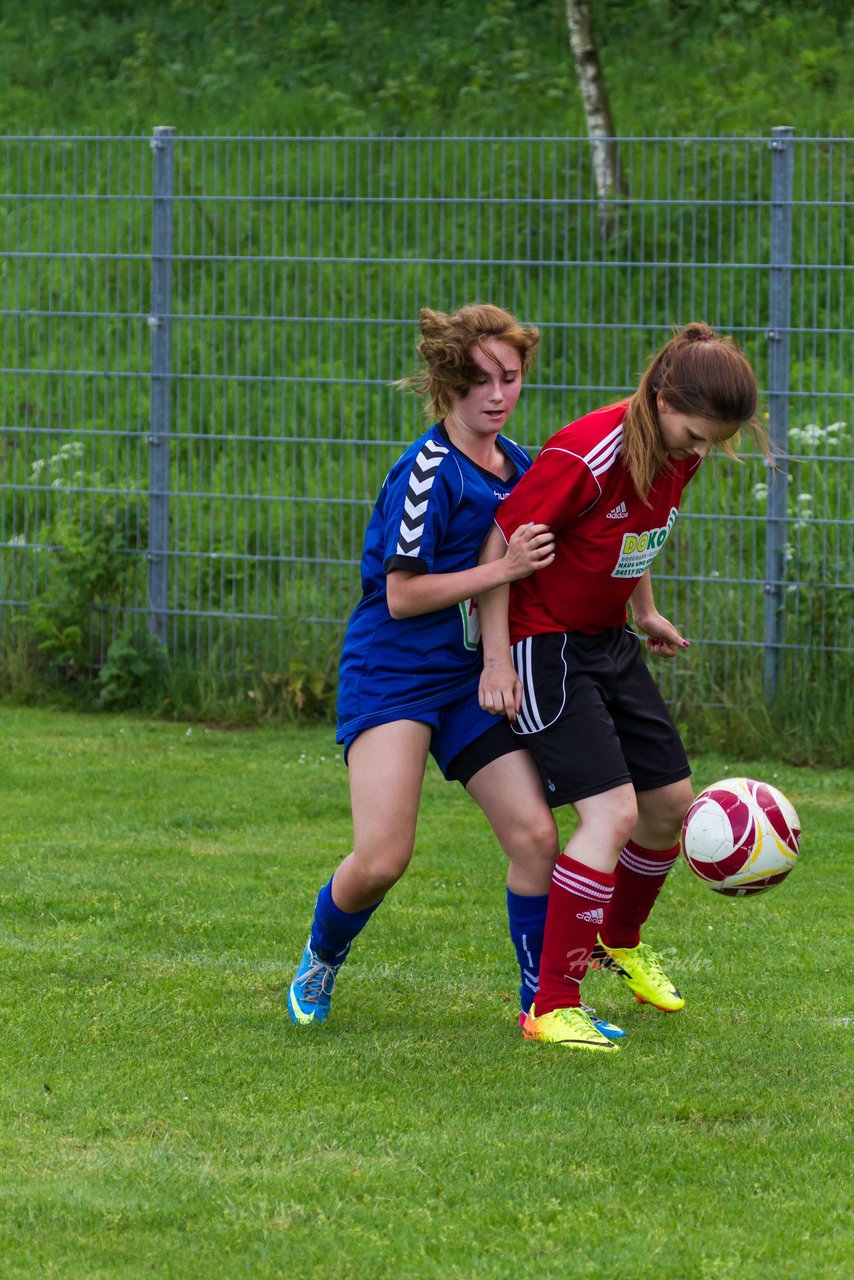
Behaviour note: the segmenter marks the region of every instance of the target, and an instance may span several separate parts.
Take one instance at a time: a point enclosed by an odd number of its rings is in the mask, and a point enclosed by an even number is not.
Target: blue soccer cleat
[[[595,1009],[583,1004],[581,1006],[582,1010],[588,1013],[594,1025],[600,1033],[604,1035],[609,1039],[616,1040],[625,1038],[627,1034],[625,1030],[614,1024],[604,1019],[598,1017]]]
[[[296,1025],[307,1025],[324,1022],[328,1016],[336,976],[349,951],[349,946],[337,956],[327,959],[312,949],[309,937],[295,977],[289,987],[287,1001],[289,1017]]]

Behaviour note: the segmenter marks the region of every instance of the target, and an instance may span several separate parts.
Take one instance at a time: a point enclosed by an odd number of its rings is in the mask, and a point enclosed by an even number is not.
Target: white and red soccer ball
[[[682,832],[682,846],[686,860],[694,873],[710,888],[721,894],[739,897],[763,892],[782,882],[790,872],[798,857],[801,832],[798,816],[793,806],[780,791],[766,783],[743,777],[722,779],[696,796],[684,820]]]

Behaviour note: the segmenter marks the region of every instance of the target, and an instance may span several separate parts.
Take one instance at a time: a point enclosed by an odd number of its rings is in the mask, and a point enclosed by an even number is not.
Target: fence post
[[[769,298],[769,327],[766,334],[769,345],[769,436],[777,466],[768,469],[765,577],[764,689],[767,702],[772,703],[777,692],[782,640],[788,471],[787,458],[788,445],[789,373],[791,309],[793,158],[793,126],[773,127],[769,144],[772,154],[771,228]]]
[[[171,339],[174,161],[174,127],[160,126],[154,128],[150,144],[154,153],[151,310],[148,320],[151,333],[149,451],[149,484],[148,589],[149,597],[148,622],[151,633],[163,643],[167,643],[169,596],[169,532],[171,393]]]

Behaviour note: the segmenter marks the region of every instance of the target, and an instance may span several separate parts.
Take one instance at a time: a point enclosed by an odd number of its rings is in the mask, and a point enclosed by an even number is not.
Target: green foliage
[[[157,707],[149,706],[165,719],[189,720],[238,728],[275,724],[306,724],[335,721],[335,677],[340,637],[314,644],[288,626],[276,636],[266,627],[243,629],[237,649],[221,631],[211,643],[202,618],[195,634],[187,629],[177,656],[171,656]],[[186,660],[187,651],[198,654],[194,663]]]
[[[168,662],[166,647],[147,631],[126,631],[117,636],[108,647],[106,657],[97,674],[97,705],[105,710],[157,709],[163,697],[166,685]]]
[[[63,445],[55,455],[33,463],[33,480],[53,477],[49,488],[57,500],[53,514],[38,527],[35,549],[43,562],[41,583],[31,596],[26,613],[12,620],[23,627],[32,644],[37,665],[42,664],[65,682],[90,681],[104,659],[114,616],[120,616],[138,599],[143,561],[140,552],[146,536],[146,520],[137,502],[128,496],[129,485],[120,483],[107,489],[99,472],[84,473],[83,469],[69,470],[82,458],[83,446],[76,441]]]
[[[748,763],[735,753],[694,759],[696,786],[744,771],[781,787],[796,806],[805,831],[801,861],[779,889],[737,902],[707,891],[679,860],[648,926],[688,1002],[684,1013],[670,1016],[639,1006],[613,975],[590,974],[584,994],[630,1033],[614,1061],[522,1042],[517,1023],[518,973],[506,926],[503,856],[469,796],[428,768],[415,859],[355,945],[339,977],[330,1021],[304,1035],[287,1021],[283,995],[305,941],[317,890],[352,845],[346,771],[328,728],[225,733],[125,716],[66,715],[0,708],[4,781],[0,951],[4,1070],[0,1075],[0,1231],[3,1279],[206,1280],[508,1280],[528,1270],[538,1280],[846,1280],[850,1273],[850,1178],[841,1153],[851,1136],[845,1085],[850,1037],[850,976],[815,938],[842,939],[850,922],[851,770],[794,770],[767,756]],[[570,1214],[564,1190],[581,1188]]]
[[[14,131],[143,130],[165,121],[187,132],[419,131],[583,132],[583,117],[570,55],[562,0],[441,0],[425,5],[414,0],[365,0],[343,7],[334,0],[243,1],[239,5],[210,0],[147,1],[133,6],[6,0],[0,49],[0,105],[7,128]],[[601,60],[620,133],[752,131],[790,120],[803,132],[840,132],[850,125],[851,8],[844,1],[764,4],[759,0],[603,0],[592,7]]]
[[[327,670],[322,669],[309,659],[294,658],[288,660],[282,673],[259,672],[249,695],[261,715],[299,721],[329,718],[332,708],[334,689]]]
[[[765,695],[761,660],[726,673],[707,668],[700,670],[700,683],[674,698],[674,708],[689,752],[724,751],[749,760],[769,754],[797,766],[832,766],[854,757],[854,664],[850,655],[839,655],[831,668],[827,655],[806,652],[787,655],[779,671],[777,696],[770,704]]]
[[[135,567],[128,562],[125,530],[116,526],[115,513],[111,505],[94,512],[97,519],[91,528],[81,532],[75,521],[63,516],[46,528],[44,546],[51,559],[48,571],[49,586],[31,601],[26,616],[17,620],[29,625],[38,653],[71,677],[86,673],[100,658],[99,646],[93,650],[91,612],[125,604],[127,585]]]

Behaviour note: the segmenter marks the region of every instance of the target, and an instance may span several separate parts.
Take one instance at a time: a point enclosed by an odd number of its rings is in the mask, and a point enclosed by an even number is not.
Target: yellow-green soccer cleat
[[[633,948],[607,948],[599,937],[592,953],[591,968],[610,970],[619,975],[633,992],[637,1001],[650,1004],[662,1011],[673,1012],[681,1010],[686,1002],[678,990],[664,972],[656,953],[643,942]]]
[[[579,1006],[584,1012],[588,1013],[595,1027],[609,1039],[616,1040],[626,1038],[626,1031],[605,1019],[599,1018],[594,1008],[583,1003]],[[519,1015],[519,1022],[520,1028],[524,1028],[527,1012],[523,1010]]]
[[[585,1010],[576,1007],[560,1008],[538,1017],[532,1004],[522,1029],[525,1038],[582,1049],[615,1053],[619,1051],[619,1045],[600,1032],[589,1015]]]

